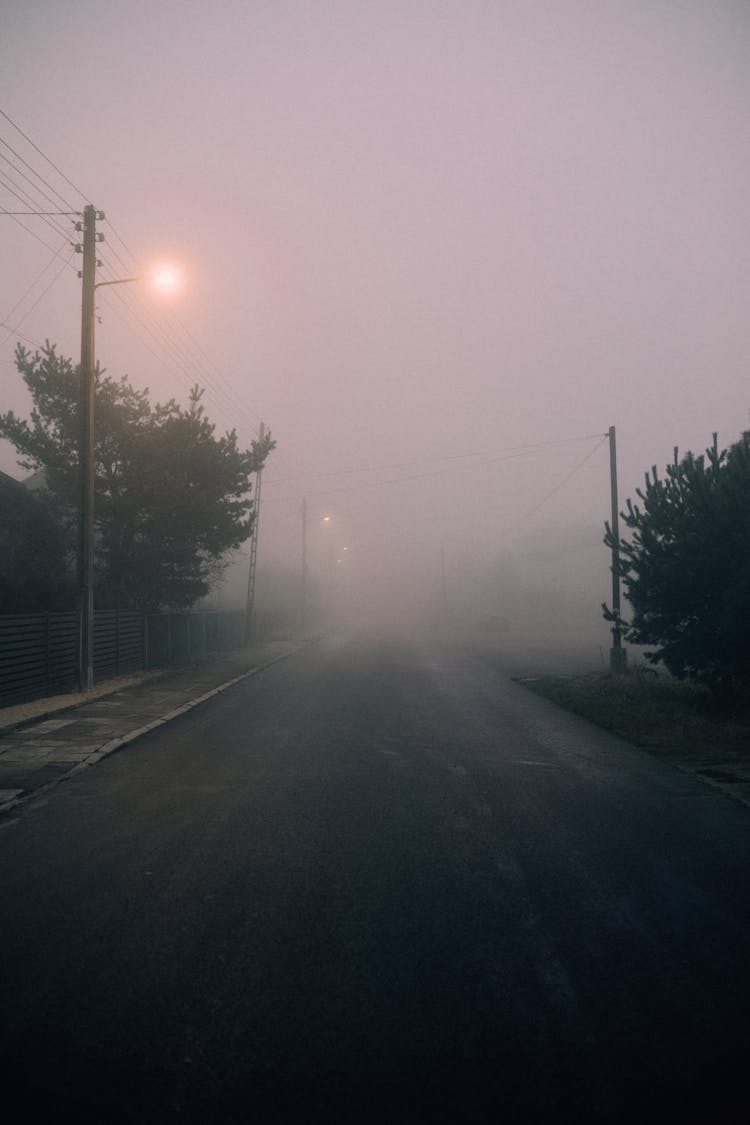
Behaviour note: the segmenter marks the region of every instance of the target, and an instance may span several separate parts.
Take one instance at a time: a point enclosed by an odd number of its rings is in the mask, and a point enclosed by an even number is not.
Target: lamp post
[[[103,241],[104,235],[96,232],[96,221],[105,219],[104,213],[90,204],[84,208],[82,223],[76,224],[76,229],[83,232],[83,242],[75,246],[76,251],[82,253],[82,316],[79,414],[81,425],[79,451],[79,486],[80,494],[78,562],[79,608],[79,627],[78,678],[80,691],[90,691],[93,686],[94,571],[95,528],[94,523],[95,472],[94,443],[95,413],[95,290],[102,286],[130,283],[141,278],[127,278],[96,283],[95,276],[98,263],[96,256],[96,242]]]
[[[303,497],[301,506],[302,524],[301,557],[300,608],[299,615],[301,632],[304,632],[307,618],[307,584],[308,572],[307,557],[308,553],[307,546],[307,532],[308,518],[307,497]],[[330,525],[333,519],[329,514],[324,516],[316,518],[316,522],[326,525]],[[329,555],[329,567],[332,567],[332,559]]]

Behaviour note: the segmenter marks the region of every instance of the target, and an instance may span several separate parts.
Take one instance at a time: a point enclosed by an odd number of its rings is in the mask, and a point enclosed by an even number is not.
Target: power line
[[[174,333],[169,334],[169,329],[161,327],[161,331],[171,335],[172,339],[184,354],[188,353],[188,361],[199,370],[201,379],[207,382],[206,367],[210,368],[212,375],[217,382],[214,386],[214,394],[222,395],[233,411],[239,410],[248,417],[252,418],[255,424],[262,422],[260,416],[239,397],[220,369],[180,318],[175,314],[173,318],[180,334],[189,341],[189,345],[181,341],[177,342]],[[138,259],[110,219],[106,219],[110,228],[135,267],[139,268]],[[114,256],[126,269],[130,268],[110,243],[110,247]],[[197,360],[192,353],[197,353]]]
[[[230,396],[235,394],[235,392],[218,367],[205,351],[190,331],[176,315],[175,317],[176,322],[184,333],[193,344],[199,355],[202,356],[205,362],[210,365],[217,378],[224,384]],[[257,422],[261,421],[260,417],[248,407],[244,408]]]
[[[525,453],[583,441],[589,441],[602,436],[597,433],[564,439],[534,443],[525,443],[502,450],[469,452],[422,458],[416,460],[383,465],[341,469],[295,477],[273,478],[264,483],[271,484],[292,482],[298,480],[307,480],[333,476],[343,476],[371,472],[390,472],[403,468],[443,461],[451,461],[479,457],[488,457],[492,459],[481,464],[493,464],[495,459],[504,461],[509,454],[523,455]],[[435,475],[452,470],[450,467],[436,471]],[[410,477],[398,479],[419,479]],[[387,482],[371,482],[375,483],[389,483]]]
[[[234,391],[229,382],[178,318],[174,317],[176,327],[162,324],[147,312],[137,312],[134,301],[116,290],[114,294],[126,315],[125,322],[161,365],[166,365],[205,387],[220,409],[234,419],[239,413],[254,430],[259,417]],[[20,203],[28,205],[28,211],[10,207],[0,210],[0,214],[6,214],[53,253],[53,249],[19,218],[28,216],[39,217],[57,233],[67,238],[67,234],[55,220],[60,216],[79,214],[65,197],[19,152],[1,137],[0,144],[16,158],[17,163],[0,151],[0,159],[30,186],[25,188],[11,173],[0,178],[0,182]],[[90,202],[87,196],[5,111],[0,110],[0,114],[43,159],[79,196]],[[30,194],[29,189],[53,205],[56,201],[40,187],[40,182],[71,211],[48,211]],[[137,267],[139,261],[112,222],[108,220],[109,227],[126,254]],[[131,271],[116,247],[109,242],[109,254],[126,270]],[[101,293],[104,303],[113,313],[116,306]],[[156,346],[156,352],[144,339],[142,333],[146,334]],[[127,320],[134,320],[142,330],[135,329]],[[28,295],[29,289],[14,308]],[[105,258],[103,269],[108,269]]]
[[[4,318],[5,322],[9,321],[14,313],[40,281],[43,276],[52,266],[56,258],[62,257],[58,251],[53,251],[53,257],[44,267],[8,312]],[[68,254],[68,258],[64,259],[65,264],[68,264],[72,255]],[[0,344],[2,347],[7,340],[7,338]]]
[[[207,373],[186,350],[183,344],[171,333],[148,314],[141,315],[132,302],[118,289],[113,287],[113,291],[103,295],[109,311],[134,334],[161,366],[169,368],[179,376],[184,376],[190,385],[197,382],[207,391],[221,414],[225,414],[233,421],[238,413],[249,415],[241,403],[235,401],[213,382]],[[116,298],[126,315],[121,315],[114,304],[106,298]],[[154,346],[149,343],[146,336],[150,338]],[[230,421],[228,428],[233,428]]]
[[[34,231],[23,223],[20,219],[14,216],[8,216],[12,217],[14,222],[22,229],[52,253],[60,253],[55,251],[53,247]],[[66,241],[68,240],[68,236],[66,235]]]
[[[0,113],[32,147],[65,181],[80,196],[90,203],[91,201],[61,170],[33,141],[4,110],[0,109]]]
[[[32,209],[32,213],[42,218],[46,225],[59,234],[65,234],[66,232],[59,223],[38,208],[37,202],[29,193],[28,189],[18,182],[5,170],[0,176],[0,183],[21,203]],[[18,212],[22,214],[29,212]],[[8,210],[7,214],[12,215]],[[0,159],[4,158],[0,154]]]
[[[173,319],[180,335],[186,339],[181,339],[167,327],[160,325],[159,330],[170,337],[173,346],[177,347],[190,365],[196,369],[201,379],[207,382],[207,367],[217,382],[213,386],[214,393],[223,397],[233,411],[238,410],[252,418],[257,425],[262,419],[239,398],[221,370],[205,351],[199,342],[175,313]],[[122,246],[135,268],[139,268],[138,259],[110,220],[107,220],[110,228]],[[123,260],[115,248],[110,245],[113,255],[125,269],[130,268]]]
[[[10,330],[9,335],[3,343],[7,342],[10,335],[17,336],[26,343],[40,350],[42,350],[44,346],[37,341],[33,340],[22,333],[16,328],[11,328],[11,326],[5,322],[0,322],[0,327]]]
[[[580,471],[608,439],[609,435],[605,433],[593,448],[532,508],[523,516],[507,529],[507,534],[511,533],[543,507],[567,482]]]
[[[168,324],[161,323],[149,312],[136,306],[136,299],[131,291],[116,288],[112,294],[103,295],[105,303],[111,312],[115,310],[111,302],[107,302],[106,297],[113,296],[132,320],[136,322],[164,354],[160,355],[148,346],[140,333],[120,317],[161,364],[167,364],[187,376],[191,383],[197,382],[207,390],[222,412],[227,411],[229,417],[234,420],[239,412],[253,429],[258,418],[239,398],[235,397],[229,385],[218,370],[213,368],[217,375],[207,369],[208,356],[205,363],[201,359],[199,345],[176,317],[179,332],[175,332]],[[104,260],[104,270],[112,269]],[[221,379],[223,386],[217,382],[217,378]]]
[[[8,157],[4,154],[0,152],[0,158],[4,160],[19,175],[49,204],[54,207],[58,208],[55,199],[41,188],[20,168]],[[3,141],[4,146],[8,148],[33,174],[38,179],[42,181],[64,203],[68,209],[65,213],[70,214],[77,213],[71,209],[71,205],[64,200],[55,190],[51,185],[47,184],[39,174],[17,153],[7,143]],[[56,211],[52,213],[60,213]]]
[[[323,496],[369,488],[374,488],[432,478],[456,471],[456,466],[445,466],[447,467],[424,473],[413,474],[393,478],[383,481],[377,481],[361,482],[357,484],[307,494],[311,496]],[[525,450],[495,458],[491,461],[481,462],[471,465],[458,466],[459,469],[477,469],[503,461],[518,459],[532,454],[535,450]]]
[[[56,274],[19,321],[18,322],[18,327],[24,322],[37,306],[43,298],[56,282],[61,275],[64,269],[70,264],[70,259],[63,261]],[[10,337],[16,333],[17,328],[15,327],[10,330],[0,346],[4,346]],[[71,252],[70,258],[73,257]]]
[[[53,185],[48,182],[37,170],[33,168],[25,158],[19,153],[4,139],[0,137],[0,143],[7,149],[39,180],[67,207],[71,208],[72,206]],[[53,202],[47,195],[48,201]],[[9,160],[5,156],[4,159]]]

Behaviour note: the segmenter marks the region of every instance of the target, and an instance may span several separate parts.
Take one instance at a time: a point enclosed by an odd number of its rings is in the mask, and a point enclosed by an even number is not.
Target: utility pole
[[[94,443],[95,415],[95,306],[96,241],[103,241],[103,235],[96,232],[96,221],[104,219],[104,214],[89,203],[83,210],[83,223],[76,223],[76,230],[83,231],[83,242],[75,246],[76,251],[83,254],[82,270],[78,273],[82,280],[82,315],[79,412],[80,422],[79,467],[80,506],[79,515],[78,581],[79,587],[79,689],[88,692],[93,686],[94,563],[95,528],[94,523],[94,494],[95,472]]]
[[[306,592],[307,570],[307,498],[303,496],[301,509],[302,517],[302,545],[301,568],[300,599],[300,631],[304,633],[306,618]]]
[[[619,541],[619,513],[615,427],[611,426],[608,432],[610,451],[611,513],[612,549],[612,610],[614,617],[614,624],[612,629],[613,643],[610,653],[610,668],[613,673],[619,673],[625,670],[627,663],[627,654],[622,645],[622,630],[620,614],[620,581],[619,564],[620,558]]]
[[[255,611],[254,607],[259,527],[262,474],[262,465],[256,473],[255,508],[255,517],[250,549],[250,560],[246,606],[244,638],[244,642],[247,646],[254,634],[254,625]],[[262,447],[265,432],[264,424],[261,420],[259,431],[259,443]]]

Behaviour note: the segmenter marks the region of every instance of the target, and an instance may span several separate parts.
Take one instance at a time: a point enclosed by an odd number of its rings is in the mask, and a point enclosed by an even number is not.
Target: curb
[[[148,723],[104,744],[65,773],[42,786],[27,793],[24,792],[0,804],[0,815],[7,813],[38,797],[48,793],[74,775],[98,763],[118,750],[132,743],[156,729],[185,714],[244,680],[249,678],[294,655],[300,650],[301,646],[288,652],[283,653],[213,688],[192,700]],[[71,711],[78,704],[67,708]]]

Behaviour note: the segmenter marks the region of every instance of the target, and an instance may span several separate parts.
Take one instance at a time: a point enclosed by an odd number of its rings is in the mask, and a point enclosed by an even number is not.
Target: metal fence
[[[94,682],[143,670],[188,662],[211,653],[240,648],[243,643],[245,613],[239,610],[148,614],[131,611],[99,611],[94,618]],[[79,620],[77,612],[49,614],[0,616],[0,707],[75,690],[78,685]]]

